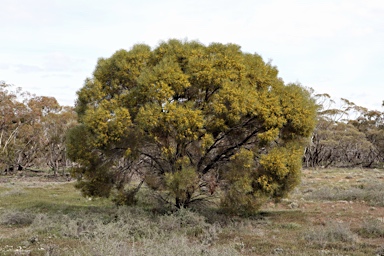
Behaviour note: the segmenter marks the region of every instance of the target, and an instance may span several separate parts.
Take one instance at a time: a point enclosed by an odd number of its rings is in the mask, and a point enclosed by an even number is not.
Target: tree
[[[383,135],[382,128],[382,113],[375,111],[369,111],[365,108],[361,107],[346,99],[341,99],[342,106],[337,106],[334,100],[327,94],[318,94],[314,96],[319,106],[317,126],[314,131],[310,145],[306,149],[304,157],[304,162],[307,167],[329,167],[333,166],[340,167],[352,167],[357,166],[372,167],[374,163],[381,162],[379,158]]]
[[[76,107],[80,123],[68,133],[68,156],[80,166],[73,171],[80,181],[78,186],[85,194],[107,196],[114,190],[127,194],[127,183],[135,174],[166,201],[171,200],[176,207],[188,207],[190,203],[215,193],[216,187],[220,186],[225,192],[223,203],[227,208],[236,207],[232,196],[237,190],[235,198],[246,197],[243,204],[256,208],[259,203],[252,203],[264,197],[282,198],[297,184],[300,176],[300,161],[306,144],[315,124],[316,106],[308,91],[296,84],[285,84],[278,76],[277,68],[266,62],[257,54],[243,53],[238,45],[213,43],[207,47],[197,42],[185,42],[170,40],[153,49],[145,45],[136,45],[129,51],[119,50],[111,58],[99,59],[92,77],[87,79],[84,85],[78,92]]]
[[[359,116],[353,120],[349,120],[349,124],[353,125],[357,129],[364,134],[367,141],[371,144],[369,157],[366,157],[364,163],[364,167],[372,167],[383,166],[384,154],[384,113],[376,110],[368,110],[364,108],[359,108]]]
[[[26,147],[26,145],[30,143],[28,134],[33,133],[33,130],[30,126],[30,118],[28,109],[24,103],[18,100],[23,97],[23,94],[21,88],[15,88],[11,85],[1,82],[0,85],[0,113],[2,117],[0,123],[0,165],[1,169],[7,169],[11,170],[16,168],[19,164],[24,165],[30,161],[23,158],[23,153]],[[25,136],[20,136],[22,134]]]
[[[33,141],[37,144],[34,148],[35,150],[39,151],[41,158],[44,161],[39,163],[40,167],[44,165],[51,167],[55,176],[60,167],[65,167],[67,163],[66,158],[65,135],[67,130],[76,124],[76,115],[72,107],[60,106],[56,99],[52,97],[42,96],[34,97],[28,100],[27,104],[34,121],[32,123],[36,135]]]
[[[67,130],[76,123],[76,116],[73,108],[60,106],[54,97],[36,96],[23,91],[19,88],[13,89],[13,86],[3,82],[0,85],[0,112],[2,116],[0,123],[0,167],[2,170],[7,169],[15,169],[19,166],[26,167],[36,166],[40,168],[49,166],[53,169],[55,174],[58,168],[65,165],[65,135]]]

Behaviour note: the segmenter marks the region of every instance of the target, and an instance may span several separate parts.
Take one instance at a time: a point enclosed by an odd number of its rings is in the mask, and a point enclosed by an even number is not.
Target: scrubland
[[[230,216],[220,213],[214,203],[194,205],[191,209],[172,211],[165,206],[158,203],[145,188],[139,192],[137,207],[116,207],[109,199],[84,198],[74,187],[74,182],[63,179],[23,172],[6,176],[0,176],[0,255],[221,255],[384,255],[384,171],[377,169],[319,169],[317,170],[303,170],[302,182],[289,197],[278,203],[270,202],[263,206],[258,214],[246,217]]]

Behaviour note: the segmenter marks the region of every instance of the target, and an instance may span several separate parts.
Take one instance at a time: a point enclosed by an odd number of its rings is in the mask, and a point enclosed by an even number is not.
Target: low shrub
[[[31,225],[35,218],[35,215],[27,211],[9,210],[5,212],[0,216],[0,224],[3,225],[21,225],[19,226],[26,225]]]
[[[380,221],[376,219],[367,219],[369,220],[365,220],[357,231],[358,234],[363,237],[368,238],[377,238],[384,237],[384,224]]]
[[[173,235],[171,236],[165,235],[156,239],[144,239],[140,241],[136,241],[133,239],[128,240],[106,239],[99,237],[91,240],[89,239],[85,241],[83,246],[80,251],[76,252],[80,255],[114,255],[121,256],[130,255],[141,256],[150,255],[154,256],[173,255],[177,255],[194,256],[192,255],[233,256],[240,255],[240,253],[236,250],[234,246],[228,245],[217,246],[213,248],[198,242],[189,240],[187,236],[181,235]]]
[[[319,247],[323,249],[331,245],[334,246],[340,243],[343,247],[347,247],[349,245],[354,245],[357,241],[357,236],[350,230],[349,225],[342,223],[335,222],[331,222],[322,227],[316,227],[312,229],[307,231],[303,233],[304,239],[308,245],[312,245],[316,247]]]
[[[225,246],[217,245],[216,242],[222,229],[219,224],[210,224],[205,221],[205,217],[196,212],[182,208],[175,212],[161,215],[155,215],[149,211],[144,210],[141,208],[124,206],[116,208],[109,221],[105,221],[98,215],[87,215],[79,213],[76,215],[58,215],[37,214],[29,228],[29,232],[60,239],[73,239],[78,241],[82,246],[76,250],[75,255],[143,255],[217,255],[221,254],[226,255],[236,255],[235,249],[230,246]]]
[[[348,188],[327,187],[323,187],[312,192],[307,194],[304,199],[315,200],[323,200],[336,201],[340,200],[353,201],[364,201],[373,206],[380,206],[380,207],[384,206],[384,185],[380,184],[366,183],[368,184],[363,184],[356,186]]]

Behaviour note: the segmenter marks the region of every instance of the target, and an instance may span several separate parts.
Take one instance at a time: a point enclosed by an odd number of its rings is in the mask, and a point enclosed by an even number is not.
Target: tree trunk
[[[187,198],[183,199],[179,197],[176,197],[175,200],[175,204],[176,208],[180,209],[181,208],[188,208],[191,202],[191,200],[192,194],[188,192],[186,192],[186,197]]]

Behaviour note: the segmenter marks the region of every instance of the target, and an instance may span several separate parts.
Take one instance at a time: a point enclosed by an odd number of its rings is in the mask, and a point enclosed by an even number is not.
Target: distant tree
[[[380,143],[380,132],[377,128],[381,120],[380,113],[376,111],[369,111],[365,108],[361,107],[346,99],[340,99],[342,105],[337,107],[335,103],[328,94],[318,94],[314,96],[319,104],[318,121],[310,144],[306,149],[304,157],[304,162],[306,167],[330,167],[339,166],[348,167],[360,166],[367,167],[371,166],[377,161],[378,151],[375,145]]]
[[[299,182],[303,150],[315,126],[316,106],[308,91],[296,84],[285,85],[278,77],[278,70],[269,63],[265,63],[259,55],[243,53],[238,45],[213,43],[207,47],[197,42],[185,42],[171,40],[162,43],[152,51],[147,45],[136,45],[129,51],[119,50],[112,57],[99,60],[93,75],[78,92],[76,108],[79,118],[79,125],[69,131],[67,139],[68,156],[80,166],[73,171],[79,179],[78,187],[87,195],[109,196],[112,190],[131,198],[133,189],[126,185],[133,175],[138,176],[164,200],[173,202],[176,207],[188,207],[190,203],[215,193],[216,186],[220,185],[224,191],[223,206],[228,209],[237,209],[242,206],[251,211],[257,209],[264,197],[282,198]]]
[[[0,84],[0,114],[2,118],[0,120],[0,165],[2,169],[16,169],[17,164],[24,164],[22,157],[22,153],[26,143],[28,142],[20,138],[20,134],[27,133],[32,130],[29,129],[30,121],[28,113],[28,109],[19,99],[22,95],[21,88],[15,88],[9,84],[2,82]]]
[[[47,165],[53,170],[55,175],[61,167],[64,171],[71,162],[67,159],[66,148],[66,132],[71,128],[77,125],[77,116],[75,111],[73,107],[62,107],[61,111],[57,113],[51,113],[47,115],[45,124],[46,140],[45,144]]]
[[[33,166],[42,167],[46,167],[47,165],[53,169],[55,174],[60,164],[63,165],[66,160],[65,147],[65,136],[67,129],[76,124],[76,115],[72,108],[60,106],[54,97],[36,96],[26,92],[23,92],[21,88],[15,88],[11,85],[2,82],[0,85],[0,113],[2,116],[0,123],[0,168],[5,168],[22,169],[22,167],[29,167]]]
[[[76,125],[76,120],[77,116],[72,107],[66,107],[60,106],[55,97],[39,96],[29,99],[27,104],[33,117],[33,125],[36,136],[33,141],[38,144],[34,149],[38,152],[40,159],[44,161],[40,165],[45,164],[53,170],[55,176],[60,167],[66,167],[66,149],[65,145],[66,131],[70,128]]]
[[[367,141],[372,145],[371,148],[369,157],[367,157],[364,163],[364,167],[372,167],[383,166],[384,158],[384,113],[376,110],[368,110],[364,108],[359,108],[359,116],[353,120],[349,120],[349,124],[353,125],[357,129],[364,134]]]

